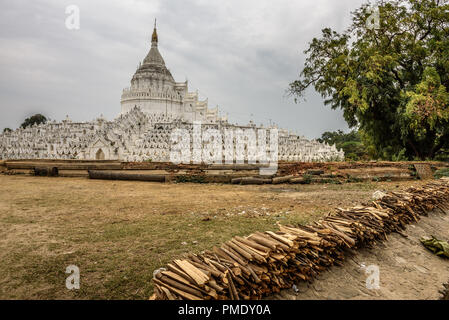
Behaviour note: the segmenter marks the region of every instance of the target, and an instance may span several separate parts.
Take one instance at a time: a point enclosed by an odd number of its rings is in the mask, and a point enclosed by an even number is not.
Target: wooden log
[[[225,245],[221,245],[223,246],[219,249],[221,250],[235,261],[241,266],[242,266],[246,265],[246,261],[243,260],[244,258],[235,253],[231,251],[233,249],[231,249]]]
[[[233,300],[240,300],[239,297],[238,293],[236,289],[232,279],[230,273],[227,273],[227,277],[229,285],[229,288],[232,295]]]
[[[191,261],[192,265],[193,265],[201,270],[202,269],[208,272],[214,276],[216,277],[220,277],[221,273],[204,264],[198,263],[194,261]]]
[[[221,292],[219,293],[223,292],[224,288],[218,285],[216,281],[214,280],[210,280],[208,283],[209,286],[215,290],[217,291],[215,292]]]
[[[303,184],[305,183],[305,179],[301,177],[297,178],[291,178],[289,181],[290,184]]]
[[[251,263],[248,264],[248,265],[259,274],[268,273],[268,268],[266,266],[262,265],[258,265]]]
[[[167,264],[167,269],[173,272],[181,277],[185,279],[189,282],[196,285],[196,284],[195,280],[183,271],[176,267],[175,265],[171,264]]]
[[[252,177],[243,177],[245,178],[241,178],[240,184],[243,185],[262,185],[266,183],[269,183],[267,182],[272,180],[267,179],[258,178]]]
[[[247,251],[242,248],[238,246],[234,243],[231,241],[229,241],[225,243],[236,251],[239,254],[245,258],[250,261],[253,260],[253,255]]]
[[[266,231],[267,235],[268,234],[275,239],[290,247],[292,247],[294,246],[294,242],[288,239],[281,236],[282,235],[275,234],[275,233],[270,231]]]
[[[165,175],[151,174],[135,174],[122,171],[118,172],[111,171],[89,170],[88,172],[90,180],[91,179],[114,180],[120,180],[139,181],[162,182],[166,181]]]
[[[260,263],[266,263],[266,259],[265,258],[261,253],[259,250],[259,252],[255,249],[254,249],[247,245],[241,242],[240,243],[237,239],[233,239],[231,240],[234,245],[237,246],[243,250],[244,250],[250,254],[253,259]]]
[[[213,255],[217,262],[223,265],[224,266],[234,266],[239,265],[236,262],[229,258],[227,258],[223,256],[219,257],[216,253],[213,253]]]
[[[162,282],[175,288],[188,293],[196,296],[200,298],[204,299],[204,296],[200,290],[196,289],[190,285],[183,283],[177,281],[161,273],[157,273],[156,276],[157,279]]]
[[[228,259],[227,260],[231,261],[231,264],[234,265],[241,265],[242,261],[241,263],[234,259],[231,255],[220,247],[215,247],[214,245],[213,250],[220,258]]]
[[[188,286],[196,289],[202,292],[206,292],[204,290],[198,287],[190,281],[174,272],[170,271],[161,271],[160,273],[165,276],[167,276],[178,282],[182,283]],[[157,273],[156,276],[157,278]]]
[[[222,273],[226,271],[226,267],[225,267],[219,263],[213,260],[209,260],[208,258],[208,262],[222,272]]]
[[[288,251],[289,249],[289,247],[282,242],[278,240],[273,237],[267,232],[264,233],[260,232],[256,232],[255,235],[256,235],[270,241],[275,244],[276,248],[280,248],[284,250],[284,251]]]
[[[156,284],[157,287],[155,288],[158,290],[166,296],[168,300],[177,300],[177,296],[171,293],[166,287],[162,286],[160,286]]]
[[[178,268],[188,275],[195,281],[197,285],[202,286],[204,286],[210,278],[189,262],[190,261],[184,260],[176,260],[172,261],[178,266]]]
[[[292,234],[296,234],[299,236],[314,240],[319,241],[322,239],[315,233],[310,232],[303,230],[299,228],[295,228],[287,226],[281,225],[279,225],[280,230],[283,232],[291,233]]]
[[[33,171],[35,176],[49,176],[53,177],[58,176],[58,168],[56,167],[34,167]]]
[[[188,300],[201,300],[201,298],[189,293],[173,287],[157,279],[153,278],[153,281],[159,285],[159,286],[164,287],[174,293],[179,295],[184,298]]]
[[[273,250],[276,250],[276,243],[258,235],[253,234],[248,238],[266,247],[268,247]]]
[[[202,262],[200,258],[199,259],[197,255],[192,253],[188,253],[188,256],[190,260],[195,262],[198,263],[202,264]]]
[[[254,241],[251,241],[248,237],[247,239],[237,236],[235,238],[236,240],[261,252],[264,252],[265,254],[260,253],[261,255],[266,256],[272,249],[272,248],[265,246],[262,245]]]
[[[251,275],[256,283],[260,283],[261,281],[261,279],[260,279],[252,268],[248,266],[248,270],[249,270]]]
[[[242,180],[242,179],[240,176],[239,178],[235,178],[231,180],[231,183],[234,184],[240,184]]]
[[[289,179],[293,179],[295,177],[292,175],[286,175],[288,176],[284,176],[272,178],[272,184],[278,184],[287,183],[291,180]]]

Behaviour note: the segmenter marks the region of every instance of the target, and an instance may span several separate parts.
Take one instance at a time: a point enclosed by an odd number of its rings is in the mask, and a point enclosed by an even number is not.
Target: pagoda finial
[[[158,41],[158,37],[156,29],[156,19],[155,17],[154,28],[152,36],[152,45],[158,46],[157,45]]]

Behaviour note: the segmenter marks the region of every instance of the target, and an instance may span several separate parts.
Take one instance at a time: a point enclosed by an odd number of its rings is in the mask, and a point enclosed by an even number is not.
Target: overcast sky
[[[289,83],[297,78],[305,59],[303,52],[312,38],[320,35],[320,30],[326,26],[342,32],[349,24],[351,11],[360,6],[365,0],[298,0],[294,1],[252,0],[222,1],[200,0],[159,1],[115,0],[73,1],[49,0],[2,0],[0,15],[0,129],[6,127],[17,128],[26,117],[36,113],[42,113],[51,119],[62,120],[67,114],[74,121],[89,121],[102,114],[111,121],[120,113],[120,96],[123,88],[129,86],[132,75],[149,50],[154,18],[157,18],[160,52],[177,82],[188,79],[190,92],[198,89],[202,98],[209,97],[209,107],[219,106],[222,114],[229,114],[229,121],[244,124],[253,119],[257,124],[268,124],[270,120],[284,128],[292,130],[309,138],[319,137],[326,130],[348,129],[340,111],[334,111],[324,105],[321,97],[313,89],[308,93],[306,102],[295,104],[293,98],[284,96]],[[65,25],[67,6],[73,4],[80,8],[80,30],[68,30]]]

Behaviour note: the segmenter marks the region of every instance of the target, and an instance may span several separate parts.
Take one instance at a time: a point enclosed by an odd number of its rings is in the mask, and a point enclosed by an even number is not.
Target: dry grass
[[[345,207],[369,199],[373,191],[379,189],[384,190],[401,189],[418,182],[359,183],[339,185],[275,186],[254,186],[183,184],[164,184],[140,182],[90,180],[81,178],[55,178],[0,175],[0,274],[0,299],[147,299],[152,291],[151,279],[152,272],[182,253],[210,248],[236,235],[245,235],[257,230],[276,229],[275,222],[292,223],[307,223],[318,218],[336,206]],[[70,264],[78,265],[81,273],[81,290],[70,291],[65,288],[65,268]]]

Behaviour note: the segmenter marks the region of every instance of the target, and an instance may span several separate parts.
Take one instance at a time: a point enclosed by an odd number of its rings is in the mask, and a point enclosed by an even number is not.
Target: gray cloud
[[[17,128],[25,117],[40,112],[58,121],[68,115],[75,121],[91,120],[102,114],[110,120],[119,114],[121,90],[127,86],[138,64],[148,52],[154,17],[158,18],[159,47],[167,65],[177,81],[189,80],[190,91],[198,89],[202,97],[208,97],[210,107],[218,105],[223,113],[228,113],[231,122],[246,123],[250,120],[266,124],[271,121],[311,138],[318,137],[325,130],[347,129],[341,113],[324,106],[322,98],[311,89],[305,103],[295,104],[292,98],[285,97],[285,91],[291,81],[297,78],[305,58],[303,53],[312,37],[320,35],[321,28],[328,27],[341,31],[349,25],[350,12],[359,6],[364,0],[270,1],[266,0],[222,1],[189,0],[170,1],[108,0],[85,1],[77,0],[69,1],[45,0],[29,1],[17,0],[3,3],[0,13],[0,127]],[[81,30],[71,31],[65,28],[65,7],[71,4],[79,5],[81,13]]]

